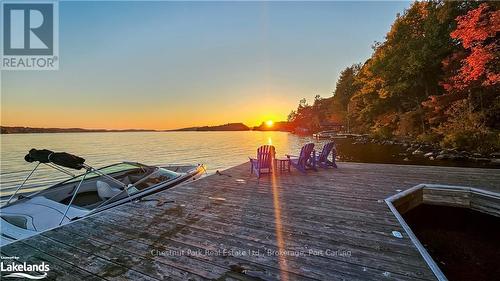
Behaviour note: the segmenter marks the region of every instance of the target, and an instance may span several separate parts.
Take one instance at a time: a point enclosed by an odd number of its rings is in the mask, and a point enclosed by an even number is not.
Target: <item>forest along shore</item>
[[[500,149],[500,95],[498,89],[500,82],[498,51],[500,44],[498,18],[500,14],[500,2],[450,1],[423,1],[414,3],[394,21],[383,42],[374,43],[372,56],[364,62],[352,64],[341,72],[332,97],[322,97],[317,95],[312,103],[302,99],[297,108],[290,113],[288,120],[293,128],[312,133],[323,130],[326,122],[341,124],[347,132],[367,134],[383,143],[392,143],[391,139],[404,139],[415,140],[418,144],[405,143],[410,146],[405,153],[443,159],[466,158],[475,161],[488,161],[496,163]],[[439,144],[439,149],[432,144],[426,147],[426,143]],[[361,139],[360,143],[373,141]]]
[[[421,165],[472,167],[493,168],[500,168],[500,152],[496,152],[485,154],[463,150],[442,148],[438,145],[413,141],[376,139],[367,135],[353,138],[341,139],[335,139],[338,151],[338,157],[340,161],[355,162],[378,163]]]

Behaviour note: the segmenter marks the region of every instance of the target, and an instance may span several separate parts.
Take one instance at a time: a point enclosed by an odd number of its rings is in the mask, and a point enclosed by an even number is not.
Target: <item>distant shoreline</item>
[[[24,127],[12,126],[14,127],[5,126],[1,126],[0,134],[20,134],[43,133],[78,133],[101,132],[154,132],[159,130],[135,129],[112,130],[106,129],[94,129],[72,128],[44,128]]]
[[[249,127],[242,123],[228,123],[223,125],[209,126],[191,127],[178,129],[170,130],[164,130],[167,131],[247,131],[251,130]]]
[[[200,132],[221,131],[262,131],[257,128],[250,128],[242,123],[228,123],[228,124],[213,126],[192,127],[168,130],[140,129],[94,129],[72,128],[39,128],[33,127],[11,126],[0,126],[0,134],[4,135],[9,134],[25,134],[48,133],[103,133],[126,132],[191,132],[196,131]],[[275,130],[267,129],[270,131],[282,131],[278,128]]]

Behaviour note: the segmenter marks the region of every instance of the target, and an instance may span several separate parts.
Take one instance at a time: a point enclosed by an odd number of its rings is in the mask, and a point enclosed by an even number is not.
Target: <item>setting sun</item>
[[[269,120],[265,122],[267,126],[268,127],[272,127],[274,123],[274,121],[270,120]]]

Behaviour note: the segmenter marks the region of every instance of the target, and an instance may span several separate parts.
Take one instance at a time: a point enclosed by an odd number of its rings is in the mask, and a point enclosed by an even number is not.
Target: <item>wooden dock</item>
[[[19,256],[18,262],[26,261],[36,263],[44,261],[50,265],[48,279],[69,280],[314,280],[435,280],[434,275],[383,200],[396,193],[422,183],[429,183],[478,187],[493,191],[500,192],[500,170],[483,169],[375,164],[340,163],[340,168],[310,172],[305,176],[294,171],[258,179],[250,174],[248,164],[243,164],[192,183],[156,194],[141,201],[127,204],[28,239],[0,248],[2,256]],[[391,231],[401,231],[403,238],[395,238]]]

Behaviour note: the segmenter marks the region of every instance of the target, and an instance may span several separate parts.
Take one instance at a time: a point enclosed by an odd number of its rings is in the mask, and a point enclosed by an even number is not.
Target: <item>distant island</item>
[[[213,126],[190,127],[172,130],[167,130],[170,131],[247,131],[251,129],[243,123],[228,123],[228,124]]]

